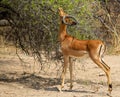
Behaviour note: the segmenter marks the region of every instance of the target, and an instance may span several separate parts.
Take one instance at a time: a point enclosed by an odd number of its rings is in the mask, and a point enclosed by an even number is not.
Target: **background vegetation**
[[[79,39],[100,39],[104,41],[107,45],[108,48],[114,48],[115,51],[119,52],[120,48],[120,17],[120,4],[119,0],[13,0],[0,0],[0,39],[1,47],[4,43],[6,45],[10,44],[16,46],[16,48],[20,48],[26,53],[33,56],[39,60],[42,63],[43,56],[41,55],[45,55],[45,57],[49,59],[60,58],[59,49],[59,43],[57,39],[58,32],[59,26],[59,18],[57,10],[60,6],[64,9],[66,13],[68,13],[73,16],[78,20],[79,24],[80,25],[68,27],[68,33],[74,36]]]

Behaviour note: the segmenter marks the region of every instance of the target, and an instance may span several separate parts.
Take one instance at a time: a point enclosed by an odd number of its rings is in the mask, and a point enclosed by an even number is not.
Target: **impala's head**
[[[77,20],[72,16],[69,15],[64,12],[62,8],[59,8],[58,10],[60,17],[61,24],[62,23],[68,25],[76,25],[77,24]]]

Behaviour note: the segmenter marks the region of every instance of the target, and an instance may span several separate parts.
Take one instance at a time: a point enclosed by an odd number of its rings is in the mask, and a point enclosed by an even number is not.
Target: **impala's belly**
[[[71,51],[69,54],[70,57],[81,57],[85,55],[86,54],[88,53],[85,51]]]
[[[68,49],[65,50],[65,49],[61,51],[66,55],[70,56],[71,57],[80,57],[86,55],[84,54],[88,54],[88,52],[83,50],[84,51],[80,50],[76,50]]]

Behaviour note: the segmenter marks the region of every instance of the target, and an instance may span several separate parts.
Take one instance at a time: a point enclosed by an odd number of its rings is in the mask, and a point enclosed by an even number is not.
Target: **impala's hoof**
[[[74,85],[70,85],[70,88],[68,89],[72,90],[73,86]]]
[[[109,86],[108,90],[111,95],[112,89],[112,84],[109,84]]]
[[[112,84],[109,84],[108,91],[109,93],[106,94],[110,97],[112,97],[111,93],[112,91]]]
[[[60,92],[62,92],[62,90],[63,86],[57,86],[57,90]]]

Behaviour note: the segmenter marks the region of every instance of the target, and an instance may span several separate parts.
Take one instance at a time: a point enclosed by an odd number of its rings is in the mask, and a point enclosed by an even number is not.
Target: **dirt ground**
[[[74,71],[73,78],[74,78],[74,82],[73,84],[74,86],[72,90],[69,90],[69,71],[67,71],[66,78],[65,86],[62,92],[58,92],[57,88],[55,87],[58,87],[60,83],[61,65],[63,63],[58,62],[56,65],[55,62],[48,62],[41,71],[40,66],[36,61],[34,61],[32,57],[28,57],[27,55],[20,55],[24,61],[25,62],[21,62],[18,57],[14,54],[6,54],[0,53],[0,97],[109,97],[107,94],[107,90],[106,77],[103,71],[94,64],[89,58],[85,57],[80,59],[75,62],[74,63],[73,67]],[[104,59],[107,64],[111,67],[111,73],[113,86],[112,97],[120,97],[120,55],[105,55]],[[96,92],[94,91],[99,90]]]

